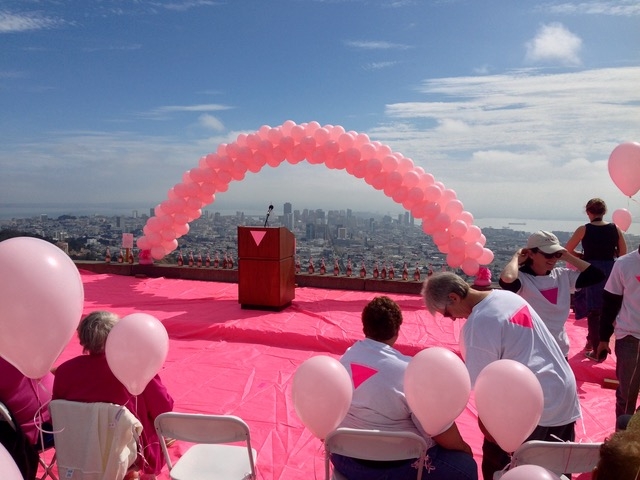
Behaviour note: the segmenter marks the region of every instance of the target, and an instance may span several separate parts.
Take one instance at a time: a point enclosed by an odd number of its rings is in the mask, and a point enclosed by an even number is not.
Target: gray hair
[[[112,328],[119,321],[119,316],[111,312],[105,311],[94,311],[82,319],[77,329],[78,338],[83,349],[83,353],[98,354],[104,354],[107,337]]]
[[[427,310],[432,314],[444,310],[449,301],[449,294],[454,293],[462,298],[466,297],[469,291],[469,284],[459,276],[451,272],[439,272],[433,274],[425,280],[421,293],[423,297]]]

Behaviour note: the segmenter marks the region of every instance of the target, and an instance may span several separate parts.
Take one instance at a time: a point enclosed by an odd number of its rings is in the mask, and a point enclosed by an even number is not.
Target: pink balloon
[[[476,259],[470,258],[465,258],[463,262],[461,263],[460,267],[467,276],[473,276],[477,274],[479,270],[479,263]]]
[[[439,201],[442,194],[442,190],[436,185],[435,184],[431,184],[425,188],[424,195],[426,200],[433,202]]]
[[[151,244],[145,236],[144,236],[137,238],[136,244],[139,249],[144,250],[148,250],[151,248]]]
[[[2,475],[3,480],[23,480],[23,477],[13,458],[2,444],[0,444],[0,471]]]
[[[472,243],[467,243],[465,252],[467,256],[468,257],[474,259],[479,259],[482,255],[484,253],[482,245],[476,242],[470,242]]]
[[[502,449],[508,452],[513,452],[520,446],[533,431],[537,425],[542,413],[544,405],[544,395],[538,379],[528,367],[516,361],[508,359],[501,359],[488,364],[479,374],[475,384],[475,401],[480,419],[488,431]]]
[[[470,242],[476,242],[480,237],[482,233],[480,228],[478,226],[474,225],[469,225],[469,226],[466,232],[463,237],[465,241]],[[459,220],[461,220],[460,217]]]
[[[463,254],[465,253],[466,245],[463,239],[462,239],[458,237],[454,237],[449,240],[449,248],[451,252],[461,253]]]
[[[538,465],[527,464],[518,466],[507,471],[501,478],[503,480],[561,480],[558,476],[552,472]]]
[[[0,263],[2,272],[0,278],[0,355],[29,378],[38,379],[48,373],[55,361],[71,339],[81,318],[84,302],[84,290],[80,275],[73,261],[60,248],[46,241],[29,237],[14,237],[0,243]]]
[[[458,220],[453,221],[449,227],[449,231],[453,237],[460,237],[462,240],[468,229],[467,224],[463,221],[458,219]],[[445,212],[448,213],[450,212]]]
[[[153,259],[159,260],[163,259],[167,252],[166,251],[163,246],[159,245],[155,245],[151,248],[150,252]]]
[[[138,395],[143,392],[149,382],[160,370],[163,365],[167,355],[169,346],[169,338],[166,330],[162,323],[153,316],[143,313],[136,313],[127,316],[118,321],[108,335],[105,347],[105,353],[108,364],[113,373],[132,395]]]
[[[627,231],[632,222],[632,217],[630,213],[627,209],[621,208],[623,209],[618,209],[613,212],[612,217],[614,223],[623,231]]]
[[[421,351],[412,358],[405,372],[404,383],[405,394],[409,406],[420,422],[425,431],[431,436],[439,434],[453,422],[466,407],[470,394],[471,387],[468,371],[460,358],[448,349],[441,347],[431,347]]]
[[[351,403],[353,391],[351,379],[348,372],[339,361],[329,356],[320,355],[309,358],[298,367],[293,377],[292,392],[292,398],[295,410],[302,423],[318,438],[323,439],[342,422],[347,413]]]
[[[640,143],[632,142],[627,142],[616,146],[610,155],[608,162],[608,170],[611,178],[621,192],[630,197],[636,194],[640,189]]]
[[[478,259],[478,262],[482,265],[486,265],[490,264],[493,260],[494,256],[493,252],[489,249],[483,247],[483,252]]]
[[[462,264],[465,259],[463,253],[459,252],[449,252],[446,257],[447,265],[453,268],[457,268],[461,267]],[[441,247],[438,248],[442,251]]]

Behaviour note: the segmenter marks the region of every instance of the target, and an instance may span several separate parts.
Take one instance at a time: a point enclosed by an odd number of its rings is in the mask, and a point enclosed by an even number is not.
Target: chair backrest
[[[137,442],[142,429],[141,423],[126,407],[114,404],[97,402],[93,403],[75,402],[64,400],[52,400],[49,406],[51,414],[55,440],[56,454],[60,478],[76,480],[87,479],[121,480],[137,457]]]
[[[509,468],[529,464],[541,466],[558,475],[565,473],[576,473],[591,472],[598,462],[601,443],[556,442],[532,440],[524,443],[513,453]]]
[[[328,434],[324,441],[325,447],[325,474],[326,480],[330,480],[330,453],[366,460],[389,461],[419,458],[419,464],[423,465],[426,456],[427,444],[424,438],[412,432],[368,430],[345,428],[338,428]],[[417,468],[417,480],[421,480],[423,468]]]
[[[231,415],[195,414],[175,412],[166,412],[157,416],[154,422],[169,469],[174,468],[166,446],[165,437],[200,444],[217,444],[242,442],[246,444],[252,475],[255,475],[254,457],[252,451],[249,426],[241,418]]]

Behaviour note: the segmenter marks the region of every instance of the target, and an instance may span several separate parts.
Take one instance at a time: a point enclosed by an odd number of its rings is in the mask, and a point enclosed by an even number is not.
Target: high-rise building
[[[284,226],[290,230],[293,230],[293,221],[292,204],[288,202],[287,201],[284,205],[283,210],[283,214]]]

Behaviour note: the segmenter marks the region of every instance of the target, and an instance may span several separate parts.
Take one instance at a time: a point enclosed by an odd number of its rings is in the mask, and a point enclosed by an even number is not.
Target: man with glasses
[[[522,298],[514,293],[502,290],[482,291],[474,289],[462,278],[451,272],[439,272],[425,281],[422,292],[426,307],[432,314],[439,313],[452,320],[465,318],[460,341],[465,363],[473,385],[484,367],[497,360],[508,359],[520,362],[531,370],[539,381],[543,391],[545,400],[542,414],[537,427],[526,440],[571,441],[575,440],[575,422],[580,416],[580,411],[575,376],[549,331],[533,308]],[[480,422],[480,427],[485,436],[483,445],[482,472],[485,480],[491,480],[494,473],[507,465],[510,460],[509,454],[502,450]]]
[[[571,254],[561,246],[557,237],[552,233],[540,230],[529,236],[526,247],[518,250],[504,268],[500,275],[499,284],[501,288],[519,294],[535,309],[557,342],[564,356],[568,358],[570,345],[565,325],[570,312],[571,300],[571,292],[577,288],[582,288],[602,282],[606,277],[603,272],[589,263]],[[560,259],[575,268],[556,265]]]

